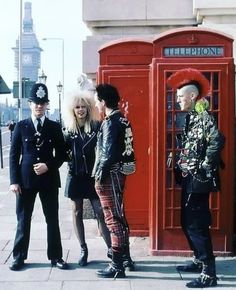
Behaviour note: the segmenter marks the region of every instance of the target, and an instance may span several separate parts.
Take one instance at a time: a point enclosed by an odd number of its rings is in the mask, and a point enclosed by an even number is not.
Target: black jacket
[[[97,133],[100,126],[100,122],[92,122],[91,127],[91,133],[84,133],[84,129],[81,128],[79,133],[74,133],[68,132],[65,134],[66,146],[67,151],[69,155],[68,165],[69,169],[69,174],[75,176],[80,176],[87,175],[91,176],[95,160],[95,149],[97,141]]]
[[[60,124],[45,118],[42,130],[41,135],[37,135],[34,125],[31,118],[28,118],[17,123],[14,129],[11,145],[10,154],[10,184],[18,184],[26,189],[41,188],[60,187],[60,178],[58,169],[62,164],[65,158],[65,144],[63,135]],[[40,162],[46,163],[49,170],[45,173],[39,176],[34,173],[33,164]]]
[[[67,151],[69,153],[68,166],[68,172],[66,182],[65,190],[64,195],[72,199],[76,199],[87,198],[91,199],[98,198],[95,190],[94,183],[94,178],[91,177],[91,175],[95,160],[95,149],[97,141],[97,133],[100,126],[100,122],[91,122],[91,133],[85,133],[83,127],[80,129],[79,133],[66,132],[65,135]]]
[[[186,177],[183,180],[187,192],[192,193],[197,193],[215,191],[220,190],[220,183],[218,169],[221,161],[220,154],[225,142],[225,138],[218,129],[215,121],[212,115],[205,111],[199,114],[194,111],[187,114],[183,137],[182,140],[182,149],[179,157],[178,164],[179,167],[182,171],[182,175]]]
[[[119,110],[115,110],[106,117],[102,123],[101,127],[98,134],[98,138],[96,154],[96,159],[93,174],[95,176],[95,180],[101,183],[108,177],[113,166],[117,165],[131,161],[134,161],[133,135],[130,123]]]

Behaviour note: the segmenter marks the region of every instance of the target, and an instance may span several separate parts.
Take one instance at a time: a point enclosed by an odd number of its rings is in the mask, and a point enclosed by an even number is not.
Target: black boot
[[[199,277],[186,284],[187,287],[190,288],[204,288],[217,286],[217,279],[215,269],[215,259],[213,259],[203,263],[203,267],[202,272]]]
[[[125,272],[123,265],[123,261],[122,256],[123,256],[123,252],[114,252],[113,250],[112,261],[106,268],[102,270],[98,270],[97,273],[98,276],[104,278],[124,278],[126,277]]]
[[[179,272],[183,271],[184,272],[201,273],[202,272],[203,264],[203,263],[194,257],[193,256],[193,260],[190,264],[184,265],[178,265],[176,268],[177,271]]]
[[[112,258],[113,252],[111,246],[109,249],[108,247],[107,256],[108,258],[112,260]]]
[[[131,258],[130,253],[130,249],[129,244],[124,247],[123,262],[123,266],[129,270],[130,271],[135,271],[135,265],[132,259]]]
[[[87,265],[88,253],[88,251],[87,244],[85,244],[81,246],[81,254],[80,259],[78,263],[81,267],[83,267]]]

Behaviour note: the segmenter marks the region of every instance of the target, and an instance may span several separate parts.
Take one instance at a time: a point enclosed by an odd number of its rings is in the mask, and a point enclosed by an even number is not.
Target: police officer
[[[17,228],[13,250],[13,256],[14,260],[10,267],[11,270],[17,271],[24,267],[24,262],[27,258],[30,235],[31,218],[37,193],[38,193],[42,204],[43,211],[47,225],[47,239],[48,245],[47,252],[48,258],[51,262],[52,266],[62,269],[66,269],[68,265],[62,258],[62,249],[59,225],[58,216],[58,189],[60,186],[60,178],[58,168],[62,165],[64,158],[64,139],[60,124],[48,119],[45,114],[49,100],[47,87],[41,83],[36,83],[32,88],[29,99],[29,106],[31,110],[31,117],[18,122],[15,127],[12,139],[10,154],[10,189],[16,196],[16,204]]]
[[[209,208],[209,196],[211,192],[219,190],[218,168],[220,163],[220,153],[224,144],[224,138],[217,128],[217,125],[212,115],[208,112],[209,102],[205,97],[209,89],[209,82],[202,73],[195,69],[187,68],[178,71],[169,78],[167,82],[172,88],[177,90],[177,102],[180,106],[180,110],[187,112],[185,124],[182,136],[182,146],[177,164],[182,176],[181,226],[194,256],[191,264],[177,266],[178,271],[201,273],[199,277],[187,283],[186,286],[190,288],[203,288],[217,286],[217,280],[215,268],[215,258],[213,252],[212,242],[209,228],[211,224],[211,216]]]

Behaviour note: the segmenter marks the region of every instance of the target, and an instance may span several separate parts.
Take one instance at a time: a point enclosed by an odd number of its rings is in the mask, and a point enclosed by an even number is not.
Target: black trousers
[[[35,199],[38,192],[41,201],[44,215],[46,220],[47,226],[47,255],[49,260],[61,258],[62,256],[62,249],[60,232],[59,227],[58,210],[59,206],[58,201],[58,188],[49,190],[28,190],[22,189],[22,194],[16,195],[16,207],[17,223],[17,227],[13,250],[13,259],[27,259],[29,244],[32,213],[34,208]]]
[[[214,257],[212,243],[209,226],[211,225],[211,216],[209,208],[209,193],[188,193],[183,189],[182,193],[181,208],[181,225],[184,233],[189,245],[195,256],[199,261],[206,262],[211,260],[215,258]]]

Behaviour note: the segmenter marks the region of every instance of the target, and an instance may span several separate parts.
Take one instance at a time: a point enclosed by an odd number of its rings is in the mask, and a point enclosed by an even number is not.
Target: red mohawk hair
[[[207,79],[201,72],[196,69],[190,68],[187,68],[179,70],[170,76],[167,80],[167,84],[175,90],[179,89],[184,86],[187,85],[194,85],[198,88],[199,92],[199,96],[198,99],[206,96],[209,95],[210,87],[209,81]]]

